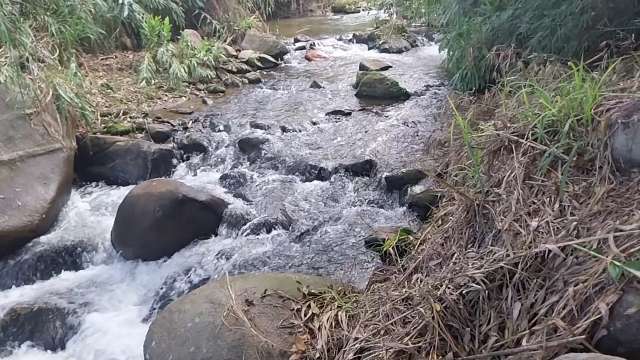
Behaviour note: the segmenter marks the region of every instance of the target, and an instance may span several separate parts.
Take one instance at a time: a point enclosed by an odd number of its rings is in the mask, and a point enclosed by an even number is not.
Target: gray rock
[[[171,147],[152,143],[148,141],[101,135],[90,135],[78,138],[78,150],[76,158],[76,172],[79,178],[84,181],[103,181],[110,185],[118,185],[122,186],[131,185],[150,179],[169,176],[175,167],[176,154]]]
[[[225,87],[240,87],[247,81],[243,79],[222,69],[216,69],[216,73],[218,77]]]
[[[378,46],[378,51],[382,53],[390,53],[397,54],[402,53],[408,51],[412,48],[411,44],[403,38],[398,36],[393,36],[389,38],[382,41]]]
[[[361,61],[359,65],[359,71],[385,71],[391,69],[393,66],[390,64],[380,60],[372,59],[368,59]]]
[[[270,125],[255,121],[250,121],[249,124],[250,128],[255,129],[261,130],[265,131],[270,129]]]
[[[289,49],[272,35],[261,33],[255,30],[248,30],[246,33],[240,47],[244,50],[251,50],[265,54],[277,60],[281,60],[289,53]]]
[[[266,138],[260,137],[245,137],[238,140],[237,144],[240,151],[244,154],[249,156],[257,154],[263,151],[263,145],[270,141]]]
[[[416,185],[422,180],[428,176],[421,170],[417,169],[410,169],[408,170],[403,170],[399,172],[387,175],[384,178],[386,185],[387,191],[400,191],[404,189],[409,186]]]
[[[619,357],[611,356],[595,353],[569,353],[555,358],[555,360],[626,360]]]
[[[238,52],[232,47],[226,44],[224,44],[221,46],[224,54],[227,58],[233,58],[238,56]]]
[[[609,319],[608,323],[604,327],[605,334],[596,341],[595,348],[605,354],[622,357],[628,359],[640,359],[640,289],[637,285],[631,284],[625,286],[623,295],[617,301],[610,310]]]
[[[69,339],[77,333],[79,325],[76,319],[74,319],[74,313],[67,309],[53,305],[47,304],[40,304],[36,305],[17,305],[8,310],[0,320],[0,354],[7,353],[13,348],[25,343],[30,342],[37,347],[49,351],[55,351],[64,350]]]
[[[148,136],[150,140],[156,143],[165,143],[172,138],[175,131],[173,127],[167,124],[150,124],[146,126],[146,131]]]
[[[180,297],[204,285],[210,280],[210,276],[203,273],[194,268],[191,268],[179,273],[168,276],[164,281],[160,288],[156,292],[154,296],[154,300],[143,320],[143,322],[148,322],[154,319],[158,312],[165,308]]]
[[[274,58],[264,54],[258,54],[247,58],[246,62],[248,65],[259,70],[265,70],[275,68],[281,64]]]
[[[309,87],[309,88],[314,89],[321,89],[325,87],[322,84],[315,80],[313,80]]]
[[[355,177],[371,177],[375,176],[377,169],[377,163],[371,159],[361,161],[357,162],[348,164],[341,164],[336,167],[333,172],[335,173],[342,172]]]
[[[7,100],[7,96],[0,90],[0,258],[15,251],[37,237],[47,232],[54,223],[70,195],[73,178],[73,164],[75,145],[72,131],[64,121],[59,122],[55,107],[52,102],[43,104],[41,112],[27,118],[23,111]]]
[[[260,359],[287,360],[291,355],[290,350],[294,343],[294,337],[288,329],[284,329],[281,325],[285,320],[290,319],[291,315],[283,299],[275,295],[264,295],[280,292],[294,298],[299,297],[298,287],[305,286],[315,289],[325,288],[336,283],[319,277],[291,274],[265,273],[267,274],[248,274],[223,278],[209,283],[180,298],[161,311],[151,325],[146,337],[144,347],[144,356],[146,360],[201,360],[205,359],[228,360],[256,360]],[[250,320],[253,331],[247,330],[247,324],[233,313],[239,311]],[[256,332],[270,342],[266,342],[255,334]],[[234,295],[235,303],[231,301],[230,290]]]
[[[629,101],[617,107],[609,114],[609,120],[610,136],[609,140],[610,144],[611,154],[617,168],[620,172],[625,173],[636,170],[640,170],[640,101]]]
[[[245,171],[241,170],[232,170],[225,173],[220,176],[219,181],[220,185],[224,188],[230,191],[236,191],[242,188],[247,185],[249,179]]]
[[[252,235],[268,234],[274,231],[279,230],[290,230],[292,225],[292,219],[283,215],[278,216],[266,216],[255,219],[246,224],[240,231],[241,234],[245,236]]]
[[[242,62],[240,62],[236,60],[227,60],[219,65],[219,68],[224,70],[229,73],[236,74],[246,74],[252,72],[253,70],[250,66]]]
[[[336,109],[338,110],[333,110],[326,113],[325,112],[325,116],[338,116],[347,117],[352,115],[353,111],[349,110]]]
[[[205,87],[205,91],[208,93],[213,94],[221,94],[226,92],[226,88],[221,84],[209,84]]]
[[[188,133],[176,140],[176,147],[180,150],[189,155],[194,154],[203,154],[209,151],[206,141],[202,136],[194,133]]]
[[[224,200],[200,190],[191,187],[178,181],[166,179],[157,179],[145,182],[133,188],[127,195],[118,208],[111,234],[111,242],[115,250],[128,260],[139,259],[146,261],[151,261],[170,256],[196,240],[206,238],[216,234],[227,204]]]
[[[441,200],[443,195],[439,192],[431,189],[427,189],[418,191],[411,191],[414,189],[409,189],[409,193],[407,197],[407,208],[413,212],[417,215],[419,219],[425,221],[431,213],[433,209],[437,207]]]
[[[411,95],[405,88],[401,87],[397,81],[387,76],[380,72],[359,72],[356,82],[357,90],[355,96],[361,98],[369,98],[387,100],[405,100],[409,99]]]
[[[331,179],[332,174],[330,170],[324,167],[299,160],[287,165],[285,169],[285,172],[290,175],[300,176],[302,182],[323,181],[327,181]]]
[[[198,47],[202,44],[203,40],[201,36],[197,31],[190,29],[184,29],[181,34],[181,38],[186,40],[190,45],[197,48]]]
[[[238,58],[240,61],[245,62],[249,60],[250,58],[258,56],[259,54],[258,52],[251,50],[243,50],[238,53]]]
[[[314,40],[314,39],[307,35],[303,34],[298,34],[293,38],[293,42],[294,44],[301,43],[306,43]]]
[[[262,82],[263,80],[259,73],[255,72],[251,72],[244,75],[245,79],[247,79],[248,83],[251,84],[258,84]]]
[[[61,244],[24,252],[20,252],[0,263],[0,290],[32,284],[52,278],[60,274],[64,271],[78,271],[85,268],[85,263],[90,252],[95,251],[86,242],[75,242],[73,243]]]

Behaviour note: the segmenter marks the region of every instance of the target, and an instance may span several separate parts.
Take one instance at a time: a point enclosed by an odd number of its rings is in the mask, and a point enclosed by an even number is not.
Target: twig
[[[505,356],[517,354],[525,352],[534,351],[540,350],[549,347],[554,347],[584,340],[587,337],[583,336],[579,336],[561,340],[554,341],[532,345],[524,346],[519,348],[509,349],[481,354],[469,356],[455,358],[455,360],[467,360],[478,359],[491,358],[501,356]]]

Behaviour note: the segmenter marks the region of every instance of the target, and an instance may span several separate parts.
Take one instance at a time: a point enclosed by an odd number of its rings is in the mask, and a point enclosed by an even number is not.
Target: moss
[[[136,132],[135,127],[130,124],[123,122],[114,122],[108,124],[104,126],[102,132],[105,134],[119,136],[127,135]]]

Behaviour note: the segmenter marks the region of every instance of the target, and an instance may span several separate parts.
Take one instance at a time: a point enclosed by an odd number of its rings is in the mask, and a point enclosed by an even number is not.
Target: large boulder
[[[84,181],[103,181],[110,185],[118,185],[122,186],[131,185],[150,179],[169,176],[175,167],[176,155],[171,147],[152,143],[148,141],[101,135],[78,136],[78,150],[76,158],[76,172],[79,178]]]
[[[305,286],[315,289],[325,288],[336,284],[320,277],[294,274],[265,273],[263,274],[248,274],[219,279],[208,283],[173,302],[160,312],[149,328],[144,345],[144,356],[146,360],[167,360],[171,359],[190,360],[212,359],[221,360],[256,360],[260,359],[287,360],[291,355],[290,350],[295,342],[295,338],[288,329],[281,326],[284,321],[291,320],[290,306],[281,294],[294,298],[300,298],[299,288]]]
[[[609,115],[610,138],[609,139],[612,157],[618,170],[624,173],[640,169],[640,101],[627,101],[614,109]]]
[[[227,205],[225,201],[203,191],[191,187],[178,181],[166,179],[155,179],[143,183],[133,188],[127,195],[118,208],[111,234],[111,242],[115,250],[121,253],[123,257],[129,260],[138,259],[149,261],[157,260],[172,255],[197,239],[207,238],[216,234]]]
[[[289,53],[289,49],[281,41],[277,40],[274,36],[256,31],[257,30],[248,30],[246,33],[240,47],[244,50],[251,50],[265,54],[277,60],[281,60]]]
[[[70,194],[73,178],[73,167],[75,144],[70,125],[59,119],[53,103],[45,103],[33,116],[27,117],[19,107],[9,101],[4,93],[0,90],[0,258],[13,252],[33,239],[47,232],[54,223]]]
[[[382,41],[378,46],[378,51],[382,53],[390,53],[397,54],[402,53],[408,51],[412,48],[411,44],[403,38],[398,36],[393,36],[389,38]]]
[[[32,284],[38,281],[47,280],[60,274],[64,271],[78,271],[84,269],[88,255],[93,249],[87,244],[83,242],[74,242],[72,243],[62,244],[40,248],[26,252],[22,251],[9,258],[0,265],[0,290]]]
[[[640,359],[640,286],[633,284],[625,286],[623,294],[611,308],[608,321],[604,326],[604,335],[598,339],[595,346],[597,350],[605,354],[623,357],[629,359]]]
[[[374,71],[368,72],[359,72],[356,82],[357,90],[355,96],[361,98],[369,98],[387,100],[405,100],[409,99],[411,95],[405,88],[401,87],[397,81],[387,76],[380,72]]]
[[[0,357],[4,354],[8,355],[10,349],[15,348],[27,342],[31,343],[36,347],[49,351],[55,351],[64,350],[69,339],[76,334],[79,328],[79,324],[72,311],[58,306],[47,304],[42,304],[38,305],[16,305],[7,311],[0,320]]]

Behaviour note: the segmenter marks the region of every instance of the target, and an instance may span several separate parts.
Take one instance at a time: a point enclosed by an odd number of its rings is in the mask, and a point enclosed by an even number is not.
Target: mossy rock
[[[121,136],[128,135],[132,133],[136,132],[136,127],[131,124],[123,122],[115,122],[107,124],[103,128],[102,133],[104,134],[116,136]]]
[[[388,100],[406,100],[410,98],[411,94],[395,80],[379,72],[359,72],[354,86],[357,90],[355,96],[361,98],[368,98]]]

